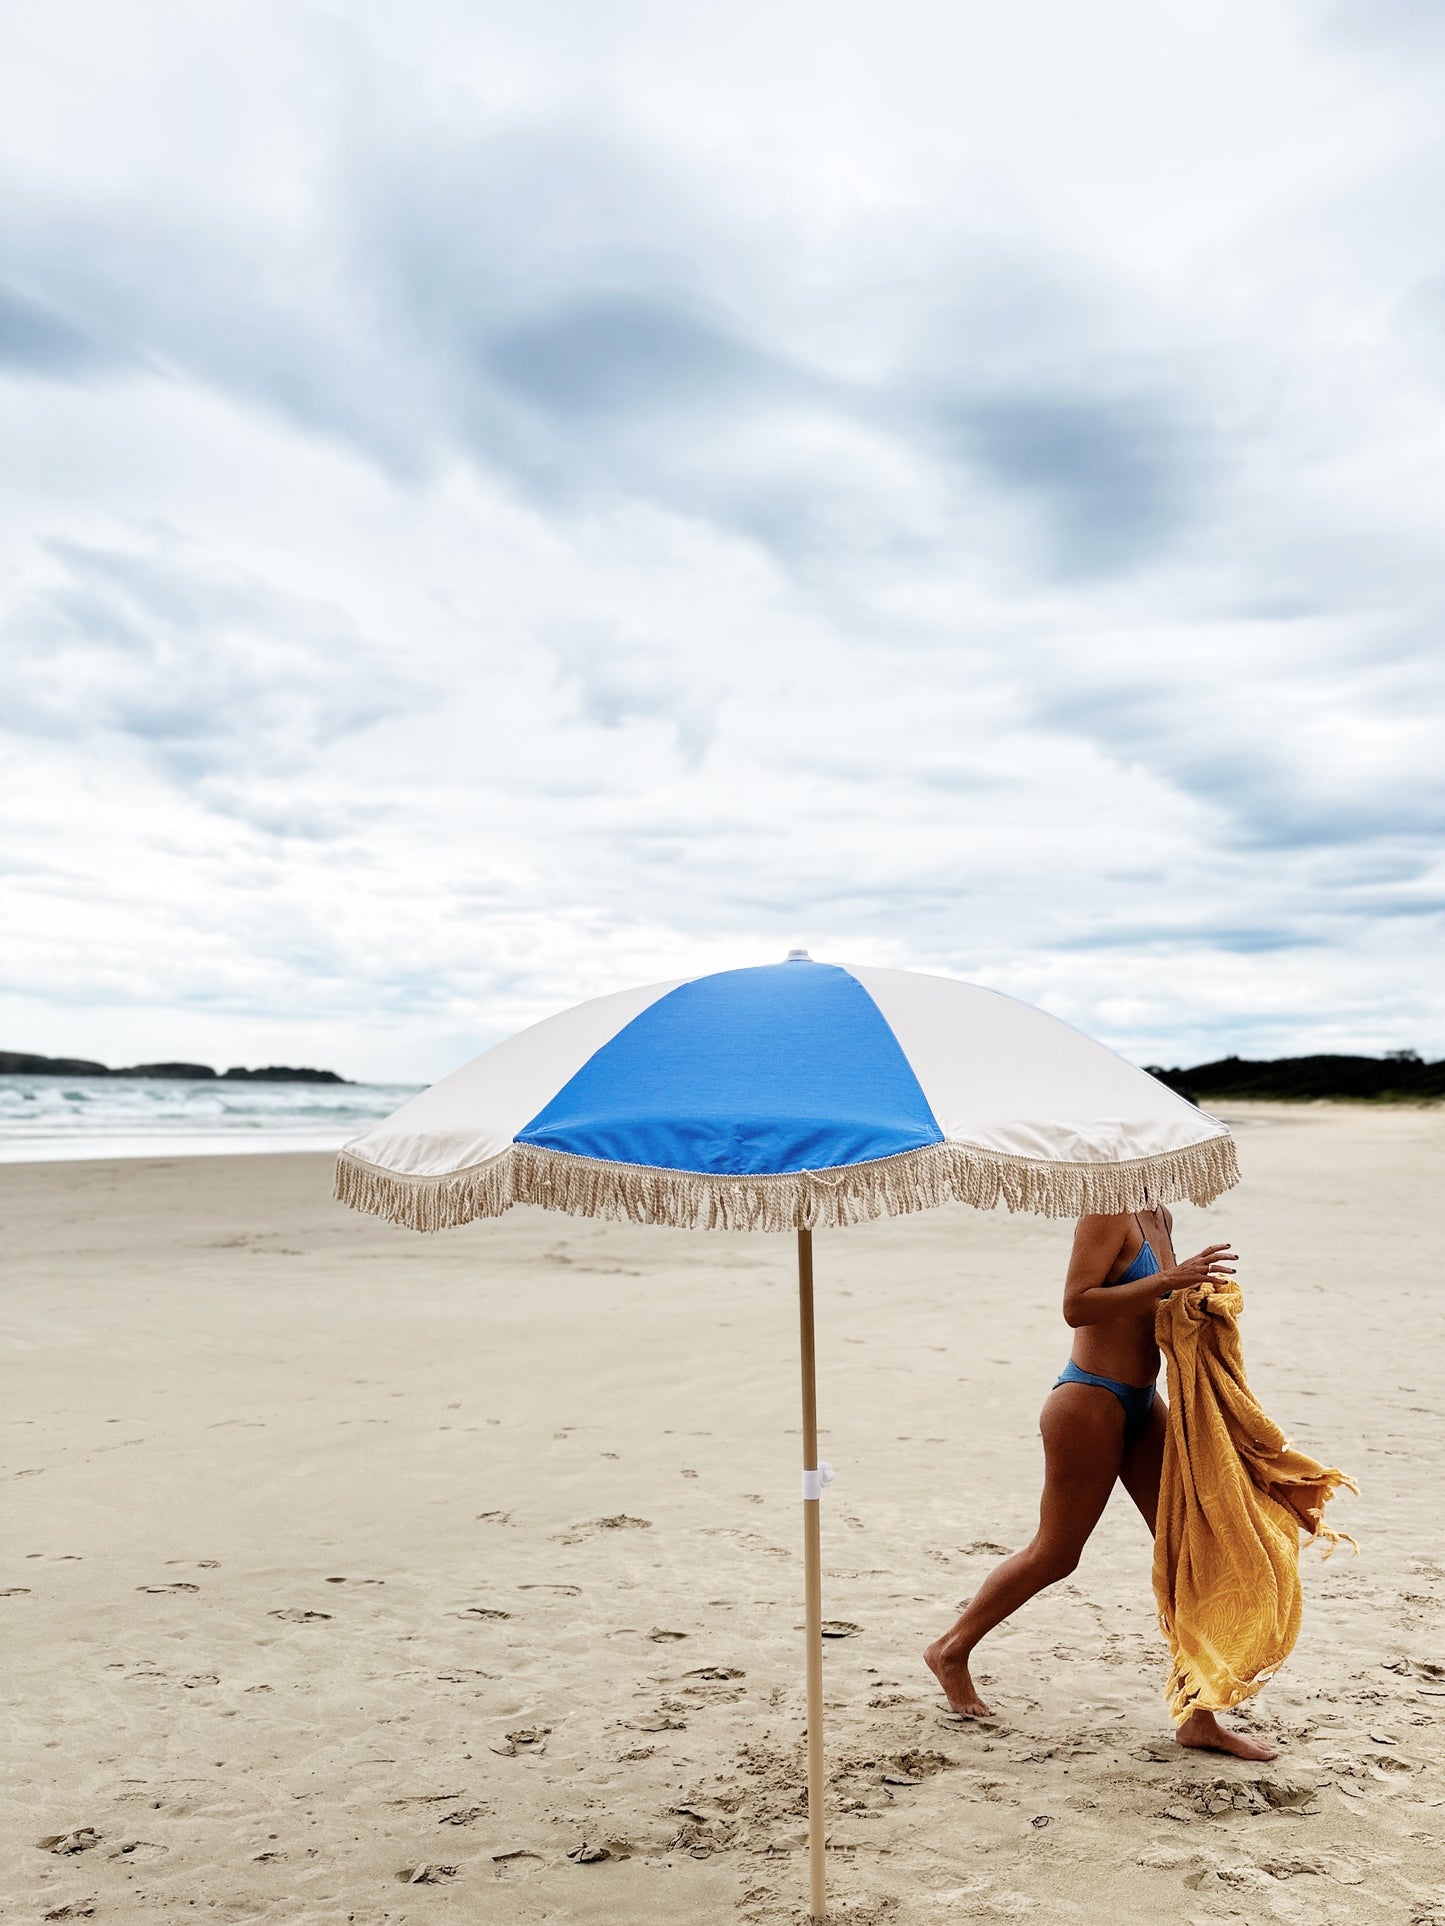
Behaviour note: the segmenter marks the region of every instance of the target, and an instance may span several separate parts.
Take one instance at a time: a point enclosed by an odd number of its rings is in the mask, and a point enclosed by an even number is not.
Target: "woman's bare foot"
[[[949,1655],[946,1638],[939,1638],[924,1652],[924,1659],[943,1690],[951,1708],[955,1713],[968,1718],[988,1718],[993,1716],[991,1710],[980,1697],[971,1679],[966,1655]]]
[[[1216,1750],[1247,1760],[1268,1761],[1278,1757],[1277,1749],[1265,1741],[1227,1730],[1220,1726],[1213,1712],[1196,1710],[1175,1730],[1175,1741],[1185,1747]]]

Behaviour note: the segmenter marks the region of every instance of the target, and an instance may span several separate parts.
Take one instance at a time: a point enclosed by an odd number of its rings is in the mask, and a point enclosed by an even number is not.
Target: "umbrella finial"
[[[786,961],[790,962],[797,961],[812,961],[806,948],[794,948],[789,950]]]

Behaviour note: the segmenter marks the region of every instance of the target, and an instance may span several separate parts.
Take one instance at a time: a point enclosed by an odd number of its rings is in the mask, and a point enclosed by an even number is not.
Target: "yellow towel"
[[[1291,1447],[1248,1390],[1237,1325],[1243,1298],[1237,1283],[1217,1278],[1163,1299],[1156,1314],[1156,1338],[1167,1364],[1169,1410],[1155,1539],[1153,1585],[1172,1661],[1166,1694],[1176,1724],[1197,1710],[1232,1707],[1258,1692],[1292,1651],[1300,1627],[1299,1530],[1328,1541],[1326,1557],[1343,1535],[1323,1523],[1324,1506],[1342,1485],[1356,1492],[1355,1481]]]

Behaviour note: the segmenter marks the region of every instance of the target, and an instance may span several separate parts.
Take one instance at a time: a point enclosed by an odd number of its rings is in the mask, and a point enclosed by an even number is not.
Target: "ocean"
[[[0,1162],[338,1149],[371,1121],[387,1116],[423,1085],[278,1083],[193,1079],[0,1075]]]

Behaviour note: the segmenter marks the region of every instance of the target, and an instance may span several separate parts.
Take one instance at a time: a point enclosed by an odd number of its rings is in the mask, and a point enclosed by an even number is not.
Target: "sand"
[[[330,1201],[328,1158],[276,1156],[0,1168],[9,1327],[5,1557],[8,1804],[0,1888],[10,1917],[286,1922],[779,1921],[800,1918],[804,1896],[796,1320],[790,1239],[643,1231],[527,1212],[426,1239],[349,1214]],[[1364,1550],[1304,1558],[1305,1628],[1293,1660],[1244,1716],[1285,1748],[1270,1768],[1179,1752],[1163,1713],[1146,1532],[1119,1493],[1078,1571],[981,1647],[979,1671],[999,1718],[971,1727],[949,1718],[918,1657],[1000,1552],[1030,1535],[1039,1482],[1038,1405],[1068,1351],[1057,1303],[1069,1226],[956,1210],[817,1238],[821,1416],[838,1479],[823,1501],[834,1920],[1445,1921],[1445,1668],[1439,1468],[1445,1461],[1440,1112],[1315,1108],[1237,1111],[1245,1185],[1210,1211],[1180,1210],[1180,1251],[1229,1234],[1242,1252],[1246,1353],[1260,1398],[1300,1442],[1362,1482],[1333,1512]]]

